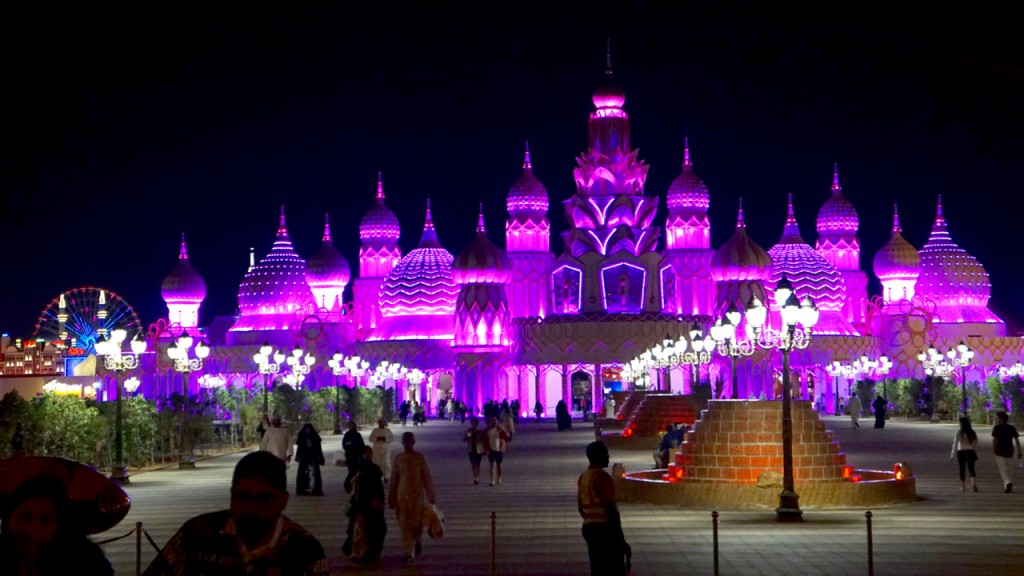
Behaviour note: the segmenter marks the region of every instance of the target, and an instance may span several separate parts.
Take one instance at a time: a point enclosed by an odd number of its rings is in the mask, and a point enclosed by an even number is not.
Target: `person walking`
[[[400,421],[403,427],[405,427],[411,410],[409,400],[404,400],[401,404],[399,410],[399,415]]]
[[[290,461],[292,456],[292,443],[288,428],[282,425],[282,420],[280,416],[275,416],[269,422],[270,426],[266,430],[261,440],[260,446],[260,450],[272,453],[287,465]]]
[[[627,572],[626,567],[626,559],[630,551],[623,534],[619,512],[617,506],[613,478],[604,470],[609,464],[609,454],[606,446],[602,442],[594,441],[585,448],[590,467],[578,478],[578,510],[583,520],[582,533],[587,544],[592,576],[625,576]]]
[[[541,419],[544,409],[542,403],[538,400],[535,404],[534,408],[534,412],[536,417],[536,421],[539,423]]]
[[[874,428],[879,429],[884,428],[885,424],[887,405],[887,401],[882,395],[878,395],[871,405],[874,412],[875,420]]]
[[[996,413],[997,423],[992,429],[993,451],[999,472],[1004,484],[1004,493],[1012,493],[1012,482],[1013,464],[1012,459],[1015,452],[1018,459],[1022,458],[1021,446],[1017,429],[1008,423],[1008,416],[1006,412],[1000,411]]]
[[[502,483],[502,464],[507,442],[509,436],[507,431],[498,424],[496,419],[492,416],[487,419],[487,428],[484,433],[486,441],[485,445],[490,465],[490,486]]]
[[[511,407],[507,407],[502,410],[500,425],[506,432],[508,436],[506,440],[507,442],[511,442],[515,431],[515,422]]]
[[[978,492],[975,470],[977,440],[977,433],[973,430],[969,418],[962,416],[959,420],[959,427],[954,438],[950,458],[957,458],[960,480],[960,490],[962,493],[965,489],[966,472],[970,474],[972,490]]]
[[[854,428],[859,428],[859,421],[862,410],[862,404],[860,399],[854,391],[851,395],[848,405],[849,413],[853,429]]]
[[[382,418],[378,420],[378,427],[371,431],[369,438],[370,445],[372,448],[372,462],[379,467],[385,481],[390,477],[391,469],[391,445],[393,441],[393,432],[388,428],[386,419]]]
[[[304,495],[323,496],[321,471],[319,467],[326,463],[323,455],[321,438],[311,423],[305,423],[297,436],[297,442],[296,459],[299,463],[296,481],[296,495]]]
[[[467,445],[467,449],[473,477],[473,484],[478,486],[478,480],[480,472],[480,466],[484,452],[486,451],[485,444],[485,438],[483,438],[479,429],[479,420],[475,417],[470,417],[470,428],[464,433],[463,440]]]
[[[556,422],[558,431],[571,430],[572,428],[572,417],[564,400],[559,400],[556,406]]]
[[[405,562],[410,562],[422,553],[421,544],[425,503],[435,504],[435,491],[431,473],[425,455],[414,450],[416,436],[411,432],[404,432],[401,441],[404,451],[396,457],[393,465],[389,491],[389,506],[396,511],[401,535],[401,541]]]
[[[349,511],[351,531],[351,560],[356,563],[371,565],[375,563],[380,557],[387,531],[385,516],[385,496],[381,469],[374,461],[374,448],[366,446],[358,471],[352,481],[353,489]]]

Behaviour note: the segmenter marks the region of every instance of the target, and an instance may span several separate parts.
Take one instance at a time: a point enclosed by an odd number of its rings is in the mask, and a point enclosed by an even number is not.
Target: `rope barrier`
[[[95,543],[101,546],[114,542],[118,541],[134,534],[136,530],[134,528],[122,536],[120,536],[101,541]]]

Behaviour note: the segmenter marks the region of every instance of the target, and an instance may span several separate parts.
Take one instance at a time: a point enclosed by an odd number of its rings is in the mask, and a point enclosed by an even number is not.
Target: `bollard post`
[[[496,514],[493,510],[490,514],[491,526],[491,576],[497,576],[496,547]]]
[[[136,541],[136,551],[135,574],[137,576],[141,576],[141,559],[142,537],[142,521],[136,523],[135,531]]]
[[[865,514],[866,519],[867,537],[868,565],[868,576],[874,576],[873,565],[873,548],[872,525],[872,512],[868,510]]]
[[[719,513],[715,509],[712,513],[713,537],[713,555],[714,575],[719,576],[719,552],[718,529],[718,523]]]

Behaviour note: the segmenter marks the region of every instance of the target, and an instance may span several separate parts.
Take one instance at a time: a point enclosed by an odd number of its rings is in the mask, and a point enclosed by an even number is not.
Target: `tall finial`
[[[430,200],[428,197],[427,201],[425,222],[423,232],[420,240],[419,247],[424,248],[432,247],[433,248],[440,247],[435,229],[432,220],[430,204]]]
[[[530,155],[528,139],[525,143],[525,147],[524,160],[523,166],[524,170],[532,170],[532,165]]]
[[[254,247],[250,247],[249,252],[249,260],[248,271],[251,271],[255,265],[255,254]]]
[[[690,155],[688,140],[688,135],[684,137],[684,160],[683,164],[684,168],[687,167],[692,167],[692,163]]]
[[[739,200],[739,204],[737,222],[736,227],[737,229],[746,228],[745,223],[743,211],[743,203],[742,196]]]
[[[285,209],[284,203],[280,207],[279,228],[283,229],[286,228]]]
[[[783,234],[783,240],[789,240],[791,243],[796,242],[803,243],[802,239],[800,236],[799,228],[794,214],[792,193],[788,193],[788,209],[786,222]]]
[[[935,222],[934,221],[932,232],[941,232],[945,233],[946,229],[946,222],[944,218],[942,204],[942,195],[939,193],[937,201],[937,212]]]
[[[426,203],[425,229],[433,230],[434,228],[432,221],[430,201],[430,198],[427,198]]]
[[[936,219],[944,219],[942,205],[942,195],[938,193],[937,204],[937,214]]]
[[[606,67],[605,74],[610,76],[612,75],[612,71],[611,48],[610,37],[606,39]]]
[[[329,214],[325,212],[325,222],[323,240],[325,242],[332,242],[331,233],[329,219]]]
[[[482,203],[479,204],[479,209],[478,222],[476,231],[479,233],[486,233],[484,218]]]
[[[840,194],[842,190],[839,179],[837,163],[834,163],[834,170],[832,187],[832,191],[834,195]]]
[[[384,191],[382,181],[382,173],[378,170],[378,178],[376,198],[379,202],[383,202],[384,198]]]
[[[187,251],[186,240],[184,231],[182,231],[181,236],[181,242],[180,247],[179,260],[187,261],[189,258]]]
[[[898,211],[898,205],[894,203],[893,208],[894,213],[893,216],[893,224],[892,233],[900,233],[902,230],[899,222]]]

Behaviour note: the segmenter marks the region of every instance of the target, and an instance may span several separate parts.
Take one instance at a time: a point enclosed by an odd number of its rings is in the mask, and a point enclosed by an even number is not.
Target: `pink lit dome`
[[[600,87],[593,93],[592,100],[594,105],[597,109],[612,108],[622,108],[626,99],[624,91],[621,87],[609,84]]]
[[[430,215],[429,201],[423,235],[418,247],[407,254],[389,273],[380,290],[380,311],[386,317],[447,316],[450,337],[452,318],[459,289],[452,277],[453,256],[439,244]]]
[[[325,215],[325,230],[321,247],[307,263],[306,280],[316,299],[317,305],[332,310],[336,304],[340,305],[342,293],[349,282],[351,277],[351,269],[346,259],[333,247],[329,221]]]
[[[476,236],[470,246],[457,256],[452,265],[452,275],[454,282],[461,285],[470,284],[506,284],[511,281],[512,270],[505,252],[499,248],[488,239],[484,225],[483,214],[481,205]]]
[[[845,282],[836,268],[801,238],[793,210],[792,198],[790,194],[787,220],[783,235],[779,243],[769,249],[768,253],[772,261],[772,272],[769,289],[773,288],[784,275],[791,281],[798,298],[810,296],[819,310],[823,312],[841,311],[846,297],[846,289]]]
[[[715,252],[711,262],[711,275],[715,283],[755,281],[768,282],[772,276],[772,260],[766,251],[749,237],[746,230],[742,206],[741,199],[735,234]]]
[[[289,237],[286,225],[284,209],[282,205],[278,231],[271,251],[246,274],[240,286],[238,296],[241,316],[268,314],[286,314],[315,300],[306,279],[307,266],[305,262],[295,251]]]
[[[548,193],[545,187],[533,174],[529,150],[527,142],[523,167],[524,171],[522,175],[512,186],[507,197],[507,209],[511,215],[535,215],[542,216],[546,215],[549,205]]]
[[[401,231],[399,222],[396,216],[384,203],[385,199],[382,182],[382,178],[379,172],[376,198],[376,202],[361,220],[359,231],[360,239],[364,242],[372,242],[388,244],[397,244]]]
[[[928,241],[920,251],[921,265],[916,287],[916,293],[940,305],[953,306],[986,306],[990,296],[990,285],[989,276],[984,267],[972,256],[952,241],[943,216],[940,195],[938,204],[937,215]]]
[[[876,275],[880,280],[898,279],[903,280],[911,280],[917,278],[921,271],[921,258],[916,249],[902,236],[897,212],[894,206],[894,220],[891,238],[882,246],[873,259],[873,268]]]
[[[707,210],[710,202],[708,189],[702,180],[693,172],[688,142],[686,137],[684,147],[684,155],[683,170],[672,182],[669,187],[667,197],[667,204],[670,211],[681,208],[690,209]]]
[[[837,167],[834,165],[834,171],[831,197],[827,200],[819,210],[816,223],[818,233],[823,236],[836,235],[851,235],[857,233],[859,226],[859,219],[855,207],[842,193]]]
[[[191,304],[198,305],[204,300],[206,293],[206,287],[204,279],[200,276],[190,264],[184,233],[182,233],[179,258],[178,264],[164,280],[161,285],[161,294],[163,299],[168,305],[181,304]]]

